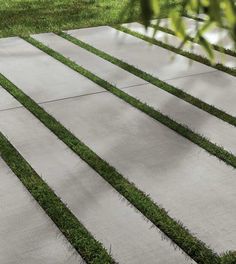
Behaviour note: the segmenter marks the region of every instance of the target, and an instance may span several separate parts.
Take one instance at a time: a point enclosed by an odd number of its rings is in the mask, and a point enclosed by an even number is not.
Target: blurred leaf
[[[211,60],[215,59],[212,45],[204,38],[205,33],[214,25],[223,26],[225,27],[236,47],[236,0],[184,0],[180,1],[174,0],[130,0],[132,4],[129,6],[131,6],[135,3],[139,3],[142,21],[146,27],[150,25],[150,21],[154,18],[158,18],[163,15],[169,17],[172,29],[177,37],[179,37],[182,41],[181,47],[186,44],[188,35],[186,26],[183,17],[186,14],[190,14],[197,17],[201,13],[206,14],[209,18],[200,26],[196,26],[195,38],[199,41]],[[154,32],[156,33],[158,27],[156,27]],[[131,14],[132,12],[132,6],[131,8]]]

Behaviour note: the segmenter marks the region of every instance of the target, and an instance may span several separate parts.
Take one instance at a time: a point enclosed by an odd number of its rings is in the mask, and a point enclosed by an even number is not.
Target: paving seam
[[[203,73],[188,75],[180,77],[177,77],[169,79],[165,79],[162,81],[169,81],[183,78],[183,79],[188,77],[195,76],[207,75],[208,74],[217,72],[217,70],[212,71],[207,73]]]
[[[110,92],[106,90],[104,91],[96,92],[92,93],[84,94],[76,96],[71,96],[58,99],[53,100],[43,101],[38,102],[39,105],[44,104],[50,103],[53,102],[61,101],[69,99],[77,98],[81,97],[94,95],[102,93],[106,93]],[[16,107],[8,108],[4,109],[0,109],[0,112],[15,110],[16,109],[22,108],[25,106],[18,106]],[[146,81],[146,83],[134,85],[123,87],[119,88],[121,89],[125,89],[124,90],[129,88],[142,86],[148,83]]]

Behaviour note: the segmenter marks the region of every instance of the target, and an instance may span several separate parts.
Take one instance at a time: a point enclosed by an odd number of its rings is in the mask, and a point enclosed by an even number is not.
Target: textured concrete
[[[0,111],[7,109],[16,108],[14,107],[19,107],[20,105],[15,99],[0,86]]]
[[[52,48],[66,57],[71,59],[83,67],[104,79],[105,80],[117,86],[118,88],[122,88],[146,83],[144,80],[139,78],[134,75],[128,74],[130,73],[109,62],[104,60],[99,57],[72,43],[52,33],[45,33],[41,34],[33,35],[32,37],[48,46]]]
[[[14,145],[38,173],[53,189],[62,200],[96,238],[103,243],[107,250],[111,252],[115,258],[119,263],[136,264],[141,264],[146,263],[151,264],[155,263],[160,264],[165,263],[169,264],[182,263],[190,264],[195,262],[188,260],[180,249],[175,250],[173,246],[169,240],[163,240],[163,235],[158,228],[150,228],[152,224],[148,221],[130,205],[107,183],[94,171],[60,141],[34,117],[28,112],[24,108],[8,111],[0,112],[0,130],[3,131]],[[39,239],[43,239],[42,235]]]
[[[89,80],[73,71],[69,68],[21,39],[16,37],[10,38],[0,39],[0,72],[13,82],[17,82],[24,87],[25,91],[33,91],[32,97],[37,101],[54,100],[91,93],[103,91],[101,88]],[[27,76],[27,78],[22,78],[23,76]],[[38,82],[34,81],[38,79]]]
[[[162,48],[148,43],[131,35],[118,31],[110,27],[105,26],[101,27],[68,31],[69,34],[81,40],[118,58],[152,74],[157,76],[161,79],[168,79],[196,74],[213,71],[213,69],[197,62],[192,62],[190,67],[188,58],[180,55],[175,55],[174,61],[172,58],[173,53]]]
[[[159,110],[166,115],[167,115],[179,123],[186,125],[193,130],[209,139],[212,142],[218,145],[223,147],[230,152],[234,153],[236,156],[236,130],[233,126],[194,106],[154,86],[149,84],[150,85],[143,85],[129,88],[125,89],[125,92],[137,98],[151,106]]]
[[[0,195],[1,199],[0,204],[0,264],[56,264],[77,264],[82,263],[81,257],[75,252],[55,225],[36,202],[23,185],[0,158],[0,174],[1,178],[0,191]]]
[[[158,53],[153,54],[152,49],[154,46],[147,45],[151,49],[147,53],[143,47],[144,44],[132,37],[122,33],[118,35],[114,31],[114,30],[107,27],[101,27],[97,29],[92,28],[90,29],[84,29],[69,31],[69,34],[82,40],[108,53],[129,63],[137,66],[144,71],[150,73],[159,78],[161,77],[155,69],[154,62],[157,66],[156,69],[159,67],[166,72],[166,76],[165,80],[179,88],[184,90],[190,94],[195,96],[206,102],[224,110],[235,116],[236,114],[236,108],[235,77],[223,72],[218,71],[208,72],[206,71],[201,74],[193,74],[192,76],[187,73],[185,77],[180,77],[174,78],[169,67],[165,67],[165,65],[159,63],[155,57]],[[195,64],[193,64],[186,66],[186,60],[185,63],[186,68],[193,69]],[[103,33],[108,38],[110,35],[110,39],[102,38],[98,37]],[[167,59],[167,57],[161,54],[161,60]],[[181,63],[177,67],[182,68]],[[137,44],[132,46],[132,42]],[[140,51],[142,47],[144,52]]]
[[[179,38],[170,34],[160,31],[159,31],[155,33],[155,29],[152,27],[148,27],[147,29],[142,25],[138,23],[128,23],[130,24],[126,24],[122,25],[133,31],[149,37],[152,38],[154,37],[157,40],[161,41],[177,48],[179,48],[182,42],[183,41]],[[217,51],[214,51],[215,61],[217,63],[221,63],[228,67],[236,67],[236,58],[232,56],[227,55]],[[190,41],[186,43],[186,45],[181,48],[185,51],[189,52],[206,57],[208,57],[208,55],[203,48],[199,45]]]
[[[178,122],[188,126],[193,130],[205,136],[215,143],[236,154],[236,129],[232,126],[228,124],[200,109],[152,85],[148,84],[146,85],[134,86],[124,90],[125,92],[135,97],[166,114]],[[117,80],[115,73],[107,76],[107,66],[106,61],[99,57],[86,51],[75,45],[52,33],[46,33],[33,36],[36,38],[36,39],[79,64],[85,67],[102,78],[104,78],[114,84]],[[140,79],[129,72],[125,72],[126,79],[133,80],[137,79],[136,83],[141,83]],[[137,23],[130,24],[134,30],[136,28],[143,31],[143,26]],[[119,72],[120,67],[114,66],[113,70]],[[159,32],[160,35],[165,39],[164,33]],[[96,67],[94,67],[95,61],[96,63]]]
[[[207,103],[219,108],[236,117],[236,94],[235,90],[236,84],[236,78],[230,75],[217,71],[217,72],[202,74],[200,75],[190,76],[183,78],[179,78],[173,79],[168,81],[168,83],[183,90]]]
[[[217,27],[213,27],[213,28],[206,32],[205,32],[203,36],[207,39],[210,43],[218,45],[228,49],[235,50],[234,43],[230,37],[226,29],[221,28]],[[190,18],[186,18],[185,16],[184,20],[187,30],[187,31],[189,35],[195,37],[196,27],[198,25],[200,26],[204,24],[204,23]],[[167,19],[161,19],[161,21],[160,25],[166,27],[171,28],[168,17]],[[155,23],[155,21],[152,22]]]
[[[98,154],[116,168],[138,187],[150,195],[154,201],[164,206],[172,216],[184,223],[192,232],[218,252],[222,252],[230,249],[235,250],[236,244],[236,224],[235,220],[236,196],[235,192],[236,184],[236,174],[234,170],[192,143],[119,99],[108,93],[104,93],[44,104],[44,108],[53,115]]]

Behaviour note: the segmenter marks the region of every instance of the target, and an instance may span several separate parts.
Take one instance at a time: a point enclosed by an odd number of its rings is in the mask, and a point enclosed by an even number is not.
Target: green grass
[[[236,117],[232,116],[225,112],[215,107],[204,102],[199,99],[194,97],[178,88],[171,85],[139,69],[104,52],[99,50],[94,47],[75,38],[63,32],[59,32],[58,35],[64,38],[81,47],[86,49],[91,52],[112,63],[129,72],[156,86],[157,88],[162,89],[191,104],[206,112],[215,116],[223,121],[228,123],[236,127]]]
[[[19,35],[26,35],[32,33],[47,32],[59,30],[95,26],[109,24],[114,24],[139,18],[139,7],[134,8],[133,16],[121,16],[129,0],[49,0],[0,0],[0,37]]]
[[[54,31],[104,25],[112,25],[137,20],[141,18],[139,5],[132,6],[132,12],[124,12],[128,10],[127,6],[130,4],[130,0],[52,0],[0,0],[0,37],[5,37],[18,35],[22,35],[24,36],[29,34]],[[171,0],[168,4],[175,4],[176,0]],[[166,0],[163,0],[163,4],[166,5]],[[164,10],[161,16],[165,16]]]
[[[236,264],[236,251],[234,252],[230,252],[225,254],[221,256],[221,264]]]
[[[192,52],[185,51],[179,48],[177,48],[169,44],[146,36],[131,30],[125,27],[121,26],[116,26],[113,28],[115,28],[125,33],[132,35],[141,39],[147,42],[154,44],[178,54],[182,55],[192,60],[194,60],[201,63],[216,69],[224,72],[233,76],[236,76],[236,68],[232,68],[222,65],[224,64],[218,63],[214,64],[210,62],[210,60],[203,56],[191,53]]]
[[[90,149],[54,118],[50,115],[27,95],[25,94],[17,87],[2,75],[0,75],[0,85],[11,94],[61,140],[88,164],[92,168],[97,172],[109,183],[124,197],[132,204],[147,218],[157,227],[199,264],[215,264],[220,263],[220,257],[216,254],[202,242],[194,236],[179,222],[169,217],[166,211],[151,200],[151,198],[137,188],[120,174],[115,168],[111,166]],[[11,152],[9,151],[9,156]]]
[[[34,198],[58,227],[72,245],[84,259],[88,263],[95,264],[116,263],[103,247],[101,243],[95,240],[91,234],[86,229],[70,211],[42,179],[24,159],[16,149],[11,144],[0,131],[0,154],[3,159],[28,190]]]

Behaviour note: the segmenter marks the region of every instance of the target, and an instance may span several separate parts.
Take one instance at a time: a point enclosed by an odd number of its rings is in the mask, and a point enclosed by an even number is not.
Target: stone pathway
[[[103,243],[107,250],[111,249],[111,252],[120,263],[134,263],[135,258],[139,259],[140,263],[154,263],[157,257],[164,262],[175,263],[177,259],[180,263],[191,263],[178,251],[174,251],[169,241],[162,241],[162,236],[158,230],[154,228],[150,229],[151,224],[146,220],[130,206],[127,205],[127,201],[121,201],[120,196],[97,174],[93,170],[62,143],[27,111],[22,108],[0,113],[0,130],[4,133],[23,156],[42,177],[62,200],[88,229]],[[129,245],[123,242],[129,240]],[[142,236],[142,240],[138,239]]]
[[[33,36],[36,39],[68,58],[92,72],[101,78],[113,84],[117,87],[125,90],[125,92],[135,97],[166,114],[180,123],[186,125],[200,134],[205,136],[215,143],[236,154],[236,142],[236,129],[227,123],[188,103],[171,94],[164,91],[151,84],[143,84],[144,80],[120,68],[96,55],[91,53],[80,47],[52,33],[45,33]],[[127,80],[126,84],[123,82]]]
[[[101,86],[92,81],[20,38],[14,37],[0,40],[0,73],[8,79],[98,155],[112,166],[139,189],[149,196],[156,204],[164,207],[170,217],[179,221],[193,234],[214,252],[218,254],[236,250],[236,195],[236,170],[192,142],[106,90]],[[163,233],[162,228],[153,227],[151,222],[91,167],[21,104],[4,87],[0,87],[0,130],[25,159],[91,234],[96,240],[100,242],[118,263],[136,264],[143,263],[152,264],[197,263],[173,241]],[[235,77],[195,61],[189,63],[189,59],[178,54],[171,60],[171,52],[110,27],[100,27],[68,31],[69,35],[136,67],[206,102],[235,115]],[[0,262],[4,264],[19,263],[82,263],[82,258],[73,248],[52,221],[33,199],[30,194],[0,158],[0,165],[3,184],[0,189],[1,200],[0,255]],[[189,128],[236,155],[235,139],[236,133],[235,127],[150,83],[143,79],[53,33],[43,33],[32,37],[104,80]],[[151,30],[145,33],[137,22],[126,26],[132,30],[150,36]],[[235,62],[235,57],[227,57],[226,66],[232,66]],[[175,39],[172,35],[169,41],[176,45]],[[158,34],[164,40],[164,34]]]
[[[122,32],[117,32],[115,29],[107,27],[101,27],[97,28],[85,29],[69,31],[68,33],[95,47],[104,51],[126,62],[135,66],[143,71],[155,76],[162,80],[167,82],[172,85],[179,88],[196,97],[229,113],[234,116],[236,115],[236,106],[234,102],[236,101],[235,86],[235,77],[232,76],[223,72],[218,71],[213,68],[203,65],[197,62],[192,62],[190,67],[189,59],[179,55],[175,55],[175,61],[171,60],[171,52],[156,46],[152,46],[148,43]],[[104,35],[104,38],[100,38],[99,35]],[[139,55],[143,53],[143,57]],[[225,92],[221,92],[223,88]]]
[[[175,48],[179,48],[181,45],[182,41],[177,37],[173,35],[160,31],[158,31],[155,35],[155,39],[162,42],[175,47]],[[219,63],[223,64],[228,67],[236,67],[236,57],[232,56],[213,50],[215,58],[214,56],[215,63]],[[146,30],[141,24],[137,23],[131,23],[129,24],[123,24],[123,26],[133,31],[145,36],[152,38],[154,35],[155,30],[154,27],[148,27]],[[207,54],[203,48],[199,45],[195,43],[189,41],[182,49],[182,50],[198,55],[205,57],[207,57]]]
[[[0,193],[1,197],[0,210],[0,245],[0,262],[6,264],[11,264],[15,263],[24,264],[37,264],[46,263],[51,264],[58,263],[62,264],[67,263],[69,264],[82,263],[82,259],[72,248],[51,220],[32,198],[14,174],[10,170],[0,158],[0,172],[1,178]]]

